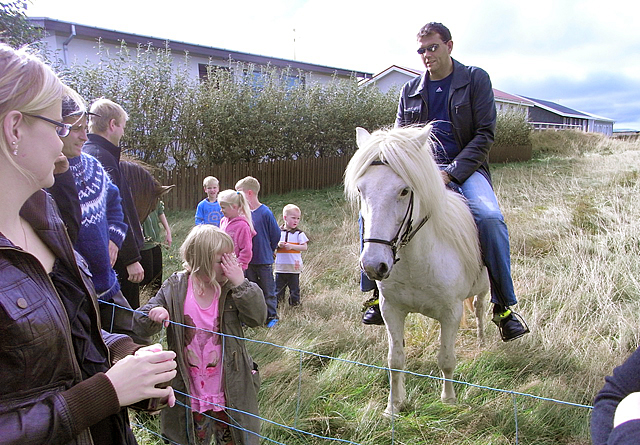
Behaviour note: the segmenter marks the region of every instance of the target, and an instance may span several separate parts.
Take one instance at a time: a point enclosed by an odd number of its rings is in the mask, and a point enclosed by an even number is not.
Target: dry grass
[[[590,405],[606,374],[640,344],[637,315],[640,311],[640,210],[635,204],[639,192],[640,144],[608,140],[594,135],[549,133],[534,134],[534,161],[493,166],[493,182],[510,230],[512,249],[512,273],[519,301],[518,311],[525,316],[532,333],[514,343],[501,344],[494,325],[488,324],[486,347],[479,348],[473,334],[474,321],[469,317],[470,328],[459,333],[457,347],[459,362],[454,378],[475,384]],[[340,188],[267,197],[263,200],[278,214],[283,205],[292,201],[302,208],[304,227],[311,240],[302,277],[302,307],[280,309],[281,321],[275,329],[248,329],[248,337],[288,348],[251,343],[250,350],[261,367],[263,382],[260,399],[262,417],[318,434],[370,445],[387,444],[397,444],[513,444],[516,436],[512,396],[476,387],[457,385],[459,405],[447,407],[439,402],[439,381],[413,376],[407,376],[408,410],[392,424],[382,416],[388,393],[387,372],[349,362],[385,366],[387,353],[385,328],[361,325],[360,306],[365,297],[358,291],[358,246],[356,213],[344,203]],[[588,410],[518,396],[518,437],[521,444],[588,444]],[[412,313],[408,318],[406,331],[407,369],[422,374],[438,375],[435,355],[438,347],[438,323]],[[330,442],[264,423],[262,433],[271,439],[286,444],[325,444]],[[168,215],[173,225],[188,227],[193,215],[182,212]]]

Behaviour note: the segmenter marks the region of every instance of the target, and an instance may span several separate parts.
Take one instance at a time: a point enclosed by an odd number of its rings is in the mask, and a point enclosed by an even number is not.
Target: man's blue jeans
[[[509,234],[495,194],[491,185],[481,173],[476,171],[459,187],[467,201],[472,213],[478,229],[483,261],[488,269],[491,287],[491,303],[510,306],[517,304],[517,300],[514,291],[511,273]]]
[[[245,276],[248,280],[257,284],[262,289],[267,307],[267,322],[273,319],[278,319],[277,310],[277,300],[275,294],[275,284],[273,272],[273,268],[271,264],[249,264],[247,269],[245,272]]]

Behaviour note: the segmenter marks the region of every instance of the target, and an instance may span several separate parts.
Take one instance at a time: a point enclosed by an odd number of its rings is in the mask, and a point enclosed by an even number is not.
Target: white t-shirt
[[[287,250],[279,247],[276,251],[275,270],[276,273],[293,273],[297,274],[301,273],[303,265],[301,252],[296,250]],[[281,229],[281,233],[280,242],[299,245],[307,243],[309,241],[305,233],[297,229],[293,232],[285,229]]]

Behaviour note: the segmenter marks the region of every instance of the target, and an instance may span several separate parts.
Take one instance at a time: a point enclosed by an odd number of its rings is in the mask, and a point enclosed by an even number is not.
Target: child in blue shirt
[[[207,194],[207,198],[204,199],[198,204],[195,216],[195,225],[206,224],[212,224],[219,227],[223,215],[221,208],[217,200],[219,189],[219,183],[218,179],[212,176],[208,176],[203,181],[204,192]]]

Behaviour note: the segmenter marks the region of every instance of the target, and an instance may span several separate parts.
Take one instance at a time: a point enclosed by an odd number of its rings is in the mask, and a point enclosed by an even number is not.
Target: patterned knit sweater
[[[120,195],[117,187],[112,181],[98,160],[89,154],[83,153],[79,156],[69,159],[70,167],[74,177],[81,208],[81,224],[76,245],[76,249],[87,261],[94,285],[101,300],[109,301],[114,294],[120,290],[115,271],[111,267],[109,255],[109,241],[113,241],[120,249],[126,235],[127,225],[124,221]]]

